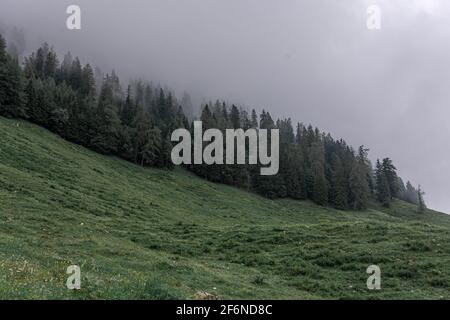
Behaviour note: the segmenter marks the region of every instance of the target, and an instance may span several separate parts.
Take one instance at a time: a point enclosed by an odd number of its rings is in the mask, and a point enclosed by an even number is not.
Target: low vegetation
[[[143,167],[112,157],[103,156],[66,141],[40,127],[21,121],[0,118],[0,299],[195,299],[201,293],[222,299],[233,298],[244,299],[450,299],[450,219],[447,215],[427,210],[425,214],[417,213],[417,207],[395,199],[389,209],[373,202],[369,209],[357,212],[343,211],[317,206],[311,202],[285,199],[272,200],[228,186],[205,181],[182,169],[172,171]],[[372,292],[366,288],[367,267],[373,264],[380,266],[382,273],[382,290]],[[66,287],[66,268],[74,264],[81,266],[82,277],[81,290],[70,291]]]

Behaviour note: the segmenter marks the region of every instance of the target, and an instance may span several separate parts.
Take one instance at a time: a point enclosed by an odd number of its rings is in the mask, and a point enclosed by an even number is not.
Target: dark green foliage
[[[194,299],[197,292],[203,290],[225,299],[449,299],[450,271],[449,264],[450,216],[427,210],[422,214],[417,213],[417,207],[394,199],[389,210],[376,205],[363,212],[344,212],[329,208],[323,208],[309,202],[286,199],[270,200],[242,190],[205,181],[184,170],[171,171],[140,167],[113,157],[105,157],[63,140],[48,131],[24,121],[0,118],[1,153],[0,196],[0,299]],[[82,289],[75,292],[66,288],[66,268],[74,263],[82,267]],[[367,267],[376,262],[382,269],[382,290],[367,290]]]
[[[397,197],[399,189],[398,184],[398,177],[396,172],[396,168],[393,164],[391,159],[387,158],[384,158],[382,162],[382,169],[385,176],[389,185],[389,187],[391,198]]]
[[[367,209],[369,203],[369,199],[371,192],[370,187],[372,182],[371,173],[372,169],[371,168],[370,162],[368,159],[368,149],[366,149],[362,146],[360,146],[356,160],[353,164],[350,173],[349,181],[350,199],[350,208],[353,210],[363,210]]]
[[[25,109],[24,80],[22,73],[17,60],[10,57],[6,50],[6,42],[0,34],[0,115],[8,117],[19,117],[26,118],[27,116]]]
[[[258,117],[256,112],[255,109],[253,109],[251,115],[251,123],[250,121],[251,128],[258,128]]]
[[[154,166],[168,168],[173,168],[170,158],[171,145],[169,132],[175,128],[189,126],[181,108],[175,107],[176,102],[170,92],[137,82],[128,88],[126,99],[123,99],[120,80],[114,71],[104,78],[98,97],[93,68],[88,64],[83,67],[78,57],[73,58],[70,52],[66,54],[61,65],[54,50],[45,44],[25,59],[25,67],[26,85],[24,86],[22,72],[16,61],[12,60],[6,53],[4,39],[0,38],[0,107],[1,115],[13,117],[26,118],[33,122],[43,126],[69,140],[92,148],[101,153],[116,155],[144,166]],[[152,93],[159,91],[158,98]]]
[[[238,109],[234,104],[231,109],[230,116],[231,124],[233,129],[241,128],[241,124],[240,113]]]
[[[344,210],[365,210],[368,206],[371,197],[376,194],[378,200],[385,206],[389,206],[395,194],[399,194],[399,185],[396,170],[390,159],[385,159],[380,170],[380,178],[374,180],[372,166],[368,156],[368,149],[361,146],[357,153],[342,140],[335,141],[329,134],[325,134],[310,126],[306,127],[298,123],[295,133],[290,119],[278,119],[275,123],[270,114],[263,110],[260,116],[260,129],[279,129],[280,135],[280,164],[279,173],[274,176],[260,176],[259,166],[245,165],[236,166],[218,165],[192,165],[188,168],[200,176],[212,181],[228,184],[252,190],[272,199],[289,197],[295,199],[310,199],[321,205],[329,204],[336,208]],[[253,127],[257,121],[256,113],[253,109],[251,117],[243,110],[234,105],[229,108],[226,104],[217,101],[213,104],[207,104],[203,107],[200,119],[203,123],[203,129],[218,128],[224,132],[226,128],[237,128],[236,125],[245,130]],[[376,185],[383,185],[384,189]]]
[[[350,194],[351,210],[363,210],[367,209],[369,201],[369,197],[370,193],[369,186],[367,182],[366,169],[362,163],[358,162],[353,166],[350,175],[349,185],[350,189]]]
[[[424,213],[426,209],[426,206],[424,201],[423,196],[425,193],[421,190],[421,186],[419,186],[417,191],[418,205],[418,210],[420,213]]]
[[[376,195],[377,199],[383,206],[388,207],[390,206],[390,202],[392,198],[388,179],[379,160],[377,160],[375,175],[376,177]]]
[[[346,184],[346,180],[344,168],[340,159],[336,153],[332,153],[331,166],[330,192],[330,204],[339,209],[348,209],[348,198]],[[352,181],[352,175],[350,181],[350,186]]]
[[[328,200],[328,184],[327,180],[325,176],[325,166],[324,149],[323,145],[320,140],[311,145],[310,155],[310,159],[312,179],[312,200],[316,203],[322,205],[327,204]]]
[[[143,166],[151,166],[163,168],[174,168],[170,156],[172,147],[171,134],[177,127],[193,130],[189,122],[195,117],[190,96],[185,92],[180,104],[173,93],[169,90],[140,81],[131,81],[124,95],[118,75],[113,71],[104,77],[98,93],[96,80],[101,72],[93,69],[88,63],[84,67],[78,58],[66,53],[61,64],[53,48],[45,44],[25,59],[23,72],[18,63],[8,55],[4,40],[0,36],[0,115],[27,119],[48,129],[67,139],[105,154],[115,155]],[[342,140],[337,140],[315,128],[298,123],[295,131],[290,118],[274,120],[269,112],[263,110],[259,118],[255,110],[250,113],[244,108],[218,101],[203,105],[200,119],[203,123],[203,131],[214,127],[225,133],[226,129],[268,129],[270,143],[270,129],[278,129],[280,134],[279,173],[272,176],[260,176],[261,164],[228,165],[224,164],[202,165],[189,165],[188,168],[200,176],[215,182],[224,183],[257,192],[269,198],[309,199],[320,205],[329,205],[342,210],[365,210],[372,195],[385,206],[389,206],[394,197],[419,205],[423,200],[419,192],[408,183],[406,187],[397,175],[395,166],[389,158],[383,159],[382,163],[378,162],[374,180],[371,163],[368,159],[367,149],[360,147],[357,153]]]
[[[96,134],[91,142],[91,146],[96,150],[102,153],[109,154],[115,154],[118,150],[118,142],[120,127],[120,120],[118,116],[118,112],[114,97],[113,86],[111,82],[112,79],[107,74],[100,95],[96,113],[95,122],[97,130]]]

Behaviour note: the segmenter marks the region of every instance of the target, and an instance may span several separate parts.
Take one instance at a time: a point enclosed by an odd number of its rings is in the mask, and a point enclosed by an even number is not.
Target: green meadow
[[[101,155],[65,141],[44,129],[26,122],[0,118],[0,299],[195,299],[199,292],[206,292],[220,299],[450,299],[450,216],[430,210],[420,215],[414,206],[398,201],[389,210],[373,205],[366,212],[348,212],[316,206],[312,203],[289,200],[270,200],[246,191],[205,181],[180,168],[173,171],[143,168],[116,158]],[[79,265],[81,269],[81,290],[66,289],[66,268],[71,265]],[[375,264],[381,268],[382,290],[368,290],[366,268]]]

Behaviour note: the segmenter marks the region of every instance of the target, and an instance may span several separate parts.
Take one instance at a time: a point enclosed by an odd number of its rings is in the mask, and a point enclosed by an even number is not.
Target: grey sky
[[[32,48],[45,39],[61,54],[68,50],[106,71],[114,67],[122,78],[141,77],[166,84],[179,94],[186,89],[199,101],[219,98],[259,109],[269,109],[274,116],[290,116],[295,121],[310,123],[332,133],[335,138],[343,138],[356,147],[363,144],[371,148],[371,158],[390,156],[398,167],[401,176],[423,186],[429,207],[450,212],[450,144],[450,65],[448,56],[450,44],[450,4],[445,0],[242,0],[0,0],[0,25],[23,27]],[[66,9],[69,4],[79,4],[82,10],[82,31],[70,31],[65,28]],[[371,4],[378,4],[382,10],[382,30],[372,32],[366,28],[366,9]]]

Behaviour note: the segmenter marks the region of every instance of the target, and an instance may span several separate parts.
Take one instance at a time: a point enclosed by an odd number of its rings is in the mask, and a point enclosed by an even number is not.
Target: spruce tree
[[[377,160],[376,169],[375,176],[376,174],[376,196],[378,201],[385,207],[390,207],[390,203],[392,198],[391,195],[390,191],[389,182],[384,171],[382,166],[379,160]]]
[[[331,168],[332,174],[331,172],[330,191],[330,204],[334,206],[335,208],[343,210],[348,208],[347,186],[344,168],[341,160],[337,154],[333,152],[331,162]]]
[[[258,117],[256,112],[255,109],[252,109],[251,118],[251,122],[250,124],[252,128],[258,128]]]
[[[89,64],[88,64],[83,67],[81,74],[80,93],[81,95],[91,99],[95,98],[96,92],[96,87],[93,69],[92,68]]]
[[[368,205],[369,197],[370,192],[369,187],[367,180],[367,174],[365,166],[361,162],[357,161],[354,165],[350,173],[349,181],[351,204],[351,208],[354,210],[363,210],[367,209]]]
[[[57,70],[59,64],[57,56],[53,49],[50,49],[47,54],[45,58],[45,62],[43,70],[43,77],[46,78],[56,78]]]
[[[240,113],[238,109],[235,105],[232,105],[230,116],[232,128],[237,129],[237,128],[241,128],[241,122]]]
[[[398,182],[398,177],[396,172],[396,168],[393,164],[391,159],[387,158],[384,158],[382,162],[382,171],[383,171],[388,183],[389,187],[389,191],[392,200],[395,197],[397,197],[399,189]]]
[[[418,210],[420,213],[424,213],[426,209],[426,206],[423,197],[425,193],[421,190],[421,186],[419,184],[417,192],[418,204]]]
[[[11,58],[6,51],[6,42],[0,34],[0,115],[8,117],[17,117],[26,118],[25,106],[24,79],[19,65],[17,60]]]
[[[113,154],[117,151],[120,126],[120,120],[118,116],[117,105],[116,107],[112,87],[108,75],[105,79],[101,92],[96,113],[96,125],[97,131],[92,141],[92,146],[99,152],[107,154]]]
[[[326,205],[328,201],[328,183],[325,176],[325,168],[324,149],[323,144],[320,140],[313,143],[311,147],[310,154],[310,159],[312,179],[312,200],[316,203],[320,205]]]
[[[68,81],[74,90],[79,90],[81,89],[82,77],[82,67],[80,61],[78,57],[76,57],[74,61],[73,59],[72,65],[71,67]]]

